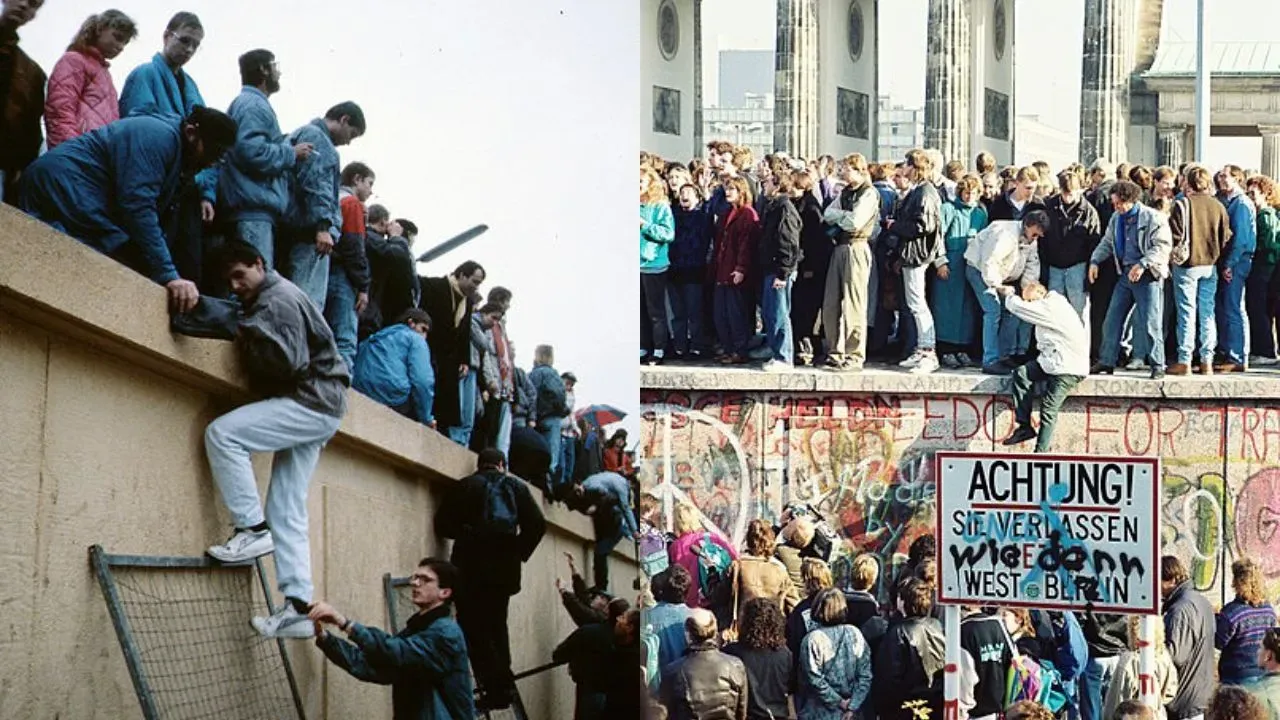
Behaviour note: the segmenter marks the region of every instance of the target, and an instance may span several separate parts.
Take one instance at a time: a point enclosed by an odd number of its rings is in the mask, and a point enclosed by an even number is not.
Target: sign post
[[[946,653],[944,683],[944,719],[958,718],[960,646],[959,615],[961,605],[1100,612],[1144,615],[1139,639],[1141,699],[1154,707],[1152,624],[1160,611],[1159,563],[1160,557],[1159,504],[1161,472],[1158,458],[1140,458],[1027,454],[939,452],[935,455],[939,603],[945,605]]]

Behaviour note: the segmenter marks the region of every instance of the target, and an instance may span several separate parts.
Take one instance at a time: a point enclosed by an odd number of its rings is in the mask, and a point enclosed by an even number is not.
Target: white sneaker
[[[903,368],[914,368],[919,365],[924,354],[921,351],[917,350],[909,357],[901,361],[898,365]]]
[[[766,372],[773,373],[782,373],[789,372],[795,368],[792,365],[781,361],[771,360],[763,365],[762,369]]]
[[[913,374],[926,374],[931,373],[939,369],[939,363],[936,354],[932,352],[921,353],[920,361],[908,371]]]
[[[1249,358],[1248,365],[1256,367],[1273,367],[1280,363],[1276,358],[1252,355]]]
[[[207,554],[223,563],[243,563],[271,553],[275,550],[273,540],[269,530],[256,531],[238,529],[225,544],[212,546],[207,549]]]
[[[267,638],[314,639],[314,623],[305,615],[299,614],[287,599],[282,608],[267,617],[255,616],[251,621],[252,626],[263,636]]]

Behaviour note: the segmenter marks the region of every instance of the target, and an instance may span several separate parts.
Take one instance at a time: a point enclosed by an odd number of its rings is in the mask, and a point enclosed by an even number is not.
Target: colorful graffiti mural
[[[933,453],[941,449],[1002,451],[1001,441],[1013,430],[1012,409],[1007,396],[966,394],[824,394],[643,390],[644,413],[638,454],[642,487],[663,497],[669,508],[685,498],[701,509],[708,525],[740,544],[748,520],[759,516],[774,521],[788,502],[806,502],[817,508],[845,540],[833,564],[839,579],[854,552],[871,552],[886,569],[898,566],[914,538],[934,531]],[[1160,521],[1163,548],[1187,562],[1196,585],[1218,605],[1230,598],[1230,562],[1245,555],[1262,561],[1275,595],[1280,595],[1280,407],[1229,400],[1130,400],[1112,395],[1072,397],[1061,414],[1054,442],[1054,452],[1162,457],[1163,499]]]

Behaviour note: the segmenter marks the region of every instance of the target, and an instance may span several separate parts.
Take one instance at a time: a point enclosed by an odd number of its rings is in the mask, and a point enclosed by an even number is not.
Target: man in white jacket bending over
[[[1010,286],[1002,286],[998,292],[1006,297],[1006,307],[1009,312],[1034,327],[1040,354],[1037,359],[1014,370],[1012,380],[1012,393],[1017,427],[1003,445],[1016,445],[1038,436],[1031,425],[1033,386],[1037,381],[1046,381],[1046,390],[1041,400],[1040,413],[1040,429],[1035,451],[1041,453],[1049,450],[1057,414],[1069,393],[1089,372],[1090,339],[1081,320],[1066,297],[1056,292],[1048,292],[1039,282],[1028,282],[1023,284],[1022,299],[1014,294]]]
[[[982,369],[985,374],[1008,375],[1012,366],[1022,359],[1011,356],[1024,354],[1028,348],[1030,337],[1029,327],[1023,327],[1016,317],[1003,313],[998,290],[1020,283],[1024,288],[1028,282],[1039,282],[1040,270],[1038,243],[1049,227],[1049,218],[1044,211],[1035,210],[1027,213],[1022,220],[995,221],[973,238],[965,252],[966,274],[983,310],[983,348]]]

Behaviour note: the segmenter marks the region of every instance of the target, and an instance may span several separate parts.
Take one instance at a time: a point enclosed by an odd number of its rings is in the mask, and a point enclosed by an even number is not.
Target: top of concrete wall
[[[251,398],[230,342],[178,336],[169,331],[166,290],[137,273],[8,206],[0,205],[0,288],[0,311],[62,336],[225,400],[246,401]],[[350,445],[412,476],[439,482],[458,479],[475,471],[475,454],[437,433],[354,391],[348,391],[348,409],[333,443]],[[588,517],[555,506],[542,506],[548,522],[587,541],[595,537]],[[629,558],[633,553],[624,543],[618,551]]]
[[[915,375],[889,368],[868,368],[860,373],[839,373],[800,367],[788,373],[768,373],[756,369],[666,366],[641,369],[641,390],[674,390],[782,392],[885,393],[954,395],[983,394],[1004,394],[1009,392],[1009,378],[983,375],[976,370],[952,371],[941,370],[930,375]],[[1280,398],[1280,371],[1267,369],[1232,375],[1170,377],[1157,381],[1150,380],[1146,373],[1117,371],[1116,376],[1090,376],[1073,391],[1072,396],[1189,399],[1247,399]]]

